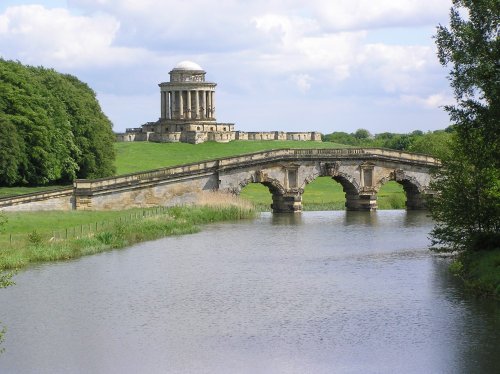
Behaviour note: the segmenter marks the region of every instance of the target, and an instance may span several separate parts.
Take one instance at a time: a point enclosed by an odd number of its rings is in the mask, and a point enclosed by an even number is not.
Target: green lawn
[[[326,210],[343,209],[345,202],[345,195],[341,185],[329,177],[320,177],[315,180],[306,186],[303,196],[303,210]],[[378,205],[379,209],[403,209],[406,200],[404,191],[401,185],[394,181],[390,181],[383,186],[379,192],[378,197]],[[259,208],[268,210],[272,200],[271,194],[266,186],[256,183],[251,183],[242,189],[241,196],[257,205]]]
[[[138,142],[121,142],[115,143],[117,174],[125,174],[139,171],[183,164],[256,152],[272,149],[293,148],[345,148],[349,146],[334,143],[324,142],[300,141],[234,141],[227,143],[206,142],[198,145],[182,143],[160,143]]]
[[[0,187],[0,198],[17,195],[32,193],[45,191],[57,189],[61,188],[70,187],[72,186],[70,186],[50,185],[52,186],[30,187]]]

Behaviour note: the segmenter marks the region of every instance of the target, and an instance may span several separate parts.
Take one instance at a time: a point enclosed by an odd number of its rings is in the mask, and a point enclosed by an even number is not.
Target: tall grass
[[[168,208],[161,214],[130,221],[117,221],[105,230],[85,237],[55,240],[31,235],[27,242],[21,245],[11,246],[0,248],[0,269],[12,269],[24,267],[34,263],[53,261],[68,260],[109,250],[123,248],[139,242],[157,239],[161,237],[194,233],[200,230],[200,225],[212,222],[250,218],[255,217],[255,210],[247,203],[238,204],[236,200],[224,203],[215,195],[210,197],[206,197],[204,205],[179,206]]]

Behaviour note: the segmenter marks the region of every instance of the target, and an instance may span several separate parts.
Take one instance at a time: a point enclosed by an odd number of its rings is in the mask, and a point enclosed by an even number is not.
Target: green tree
[[[24,66],[18,62],[0,60],[0,185],[26,184],[37,185],[52,183],[68,183],[77,178],[93,178],[109,176],[114,173],[114,157],[112,124],[102,111],[94,93],[88,86],[72,76],[61,74],[51,69]]]
[[[368,130],[364,129],[359,129],[352,135],[357,139],[369,139],[371,136],[370,132]]]
[[[439,26],[435,37],[438,48],[438,56],[442,65],[451,67],[449,78],[457,104],[445,107],[449,114],[455,131],[454,141],[449,156],[444,158],[434,186],[438,194],[431,205],[431,213],[437,224],[432,232],[434,248],[439,248],[476,250],[497,247],[500,240],[500,135],[499,127],[500,107],[500,2],[496,0],[453,0],[449,27]]]
[[[413,152],[427,154],[437,157],[441,159],[446,158],[450,151],[451,144],[452,134],[442,130],[438,131],[431,132],[415,137],[409,146],[407,150]]]

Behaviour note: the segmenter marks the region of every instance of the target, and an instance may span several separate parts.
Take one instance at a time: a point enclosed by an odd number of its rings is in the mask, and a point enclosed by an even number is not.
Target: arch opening
[[[343,210],[345,207],[345,193],[344,188],[340,182],[334,178],[327,176],[320,176],[311,181],[305,186],[303,196],[303,206],[304,210]]]
[[[405,209],[407,199],[405,190],[403,184],[398,182],[394,180],[391,180],[381,185],[378,191],[377,195],[378,209]]]
[[[273,202],[273,195],[279,192],[277,190],[274,186],[272,186],[268,183],[254,182],[250,182],[242,187],[239,196],[253,203],[259,211],[271,211],[271,207]]]

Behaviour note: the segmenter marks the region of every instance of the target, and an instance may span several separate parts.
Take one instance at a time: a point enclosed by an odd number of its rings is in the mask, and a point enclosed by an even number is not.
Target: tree
[[[70,183],[76,178],[96,178],[114,175],[114,136],[111,123],[101,110],[95,94],[87,85],[73,76],[61,74],[51,69],[36,67],[24,66],[18,62],[6,61],[0,58],[0,185],[11,185],[18,184],[41,185],[51,183]]]
[[[356,130],[356,132],[352,135],[357,139],[369,139],[371,136],[370,132],[368,130],[360,128],[361,129]]]
[[[449,155],[442,159],[442,168],[437,173],[434,188],[438,194],[431,204],[431,213],[437,224],[431,233],[435,249],[464,250],[492,249],[500,243],[500,133],[499,129],[500,107],[500,2],[496,0],[454,0],[450,13],[450,28],[440,25],[437,29],[436,39],[439,61],[444,66],[452,65],[449,77],[456,101],[456,105],[445,106],[445,110],[449,113],[455,131],[453,144]]]

